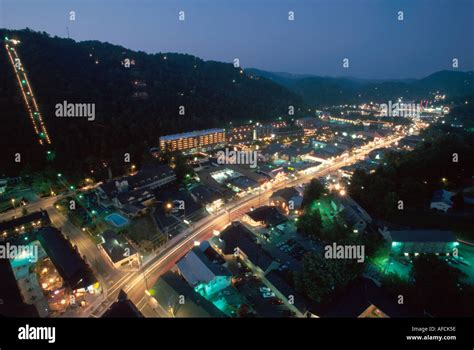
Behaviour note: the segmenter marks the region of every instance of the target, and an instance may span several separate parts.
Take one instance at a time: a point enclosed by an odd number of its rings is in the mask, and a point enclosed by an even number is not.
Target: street
[[[87,316],[100,317],[112,303],[116,301],[120,290],[124,290],[132,301],[139,307],[146,317],[164,317],[168,316],[164,310],[154,309],[148,302],[148,298],[145,291],[151,287],[161,275],[168,271],[182,257],[195,246],[195,242],[201,242],[210,238],[215,230],[220,232],[231,222],[240,218],[253,207],[267,204],[269,199],[273,192],[281,188],[303,184],[314,178],[322,177],[340,168],[353,163],[375,149],[385,147],[398,141],[402,136],[392,136],[383,141],[362,148],[352,156],[348,156],[330,165],[326,165],[319,171],[277,184],[266,190],[251,194],[227,205],[224,209],[217,213],[208,215],[199,221],[194,223],[184,231],[170,240],[156,253],[146,257],[143,262],[140,271],[124,271],[114,268],[102,251],[100,251],[87,232],[82,231],[76,227],[52,206],[62,196],[43,198],[26,206],[29,212],[41,209],[46,209],[54,226],[61,230],[79,250],[82,256],[84,256],[96,275],[103,289],[103,295],[97,299],[95,303],[80,312],[80,316],[87,317]],[[10,211],[0,214],[0,220],[9,220],[14,214]]]

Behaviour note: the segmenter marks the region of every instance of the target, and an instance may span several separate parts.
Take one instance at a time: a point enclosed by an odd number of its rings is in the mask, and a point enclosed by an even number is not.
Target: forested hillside
[[[253,79],[232,64],[206,61],[190,55],[167,53],[147,54],[143,52],[135,52],[119,46],[93,41],[77,42],[27,30],[17,31],[1,30],[3,37],[17,38],[21,41],[17,48],[50,133],[56,157],[54,163],[61,168],[80,169],[87,170],[103,161],[120,162],[125,151],[139,158],[147,148],[157,146],[159,135],[215,127],[226,127],[230,121],[243,123],[251,119],[263,121],[286,114],[290,105],[303,109],[302,99],[287,89],[266,79]],[[20,152],[28,166],[39,166],[43,159],[44,150],[39,150],[19,92],[18,86],[4,46],[0,53],[0,108],[2,116],[0,135],[4,149],[2,153],[1,173],[15,172],[18,165],[11,164],[12,154]],[[84,118],[57,118],[54,114],[56,104],[65,102],[76,103],[95,103],[95,121],[88,121]],[[127,58],[131,60],[130,68],[125,68],[122,62]],[[185,106],[184,115],[179,114],[179,106]]]

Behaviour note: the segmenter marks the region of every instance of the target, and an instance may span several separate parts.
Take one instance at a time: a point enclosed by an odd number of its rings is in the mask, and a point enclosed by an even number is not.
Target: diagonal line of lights
[[[40,145],[48,144],[52,143],[47,130],[33,93],[26,73],[23,68],[23,64],[22,64],[18,54],[14,47],[20,42],[17,40],[5,38],[5,47],[20,87],[21,92],[31,121],[36,134],[38,135]]]

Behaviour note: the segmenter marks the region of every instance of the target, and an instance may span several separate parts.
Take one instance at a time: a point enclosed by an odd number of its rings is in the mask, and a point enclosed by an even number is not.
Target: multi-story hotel
[[[195,131],[186,133],[170,135],[160,137],[160,149],[164,151],[165,150],[174,151],[178,150],[183,151],[187,150],[209,148],[221,144],[225,144],[226,140],[225,129],[206,129],[208,130]]]
[[[227,141],[230,143],[236,142],[235,143],[241,142],[250,141],[254,139],[255,129],[255,125],[250,124],[246,124],[246,125],[239,126],[231,128],[227,133]]]

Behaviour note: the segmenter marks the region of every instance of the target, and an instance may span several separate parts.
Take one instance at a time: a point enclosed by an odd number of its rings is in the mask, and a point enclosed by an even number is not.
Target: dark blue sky
[[[12,29],[29,28],[64,37],[68,26],[72,38],[79,41],[94,39],[119,44],[131,49],[149,52],[176,52],[193,54],[204,59],[230,62],[238,56],[243,67],[254,67],[271,71],[366,78],[419,78],[443,69],[451,69],[452,58],[459,58],[459,70],[474,70],[474,0],[218,0],[0,0],[0,26]],[[342,69],[342,58],[350,58],[350,69]],[[186,18],[184,22],[177,21],[179,10],[185,10]],[[76,22],[69,21],[69,10],[76,10]],[[295,22],[288,21],[289,10],[295,11]],[[404,11],[404,21],[397,21],[398,10]]]

